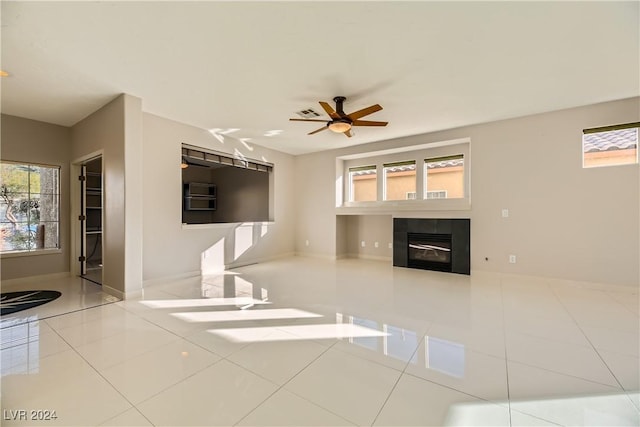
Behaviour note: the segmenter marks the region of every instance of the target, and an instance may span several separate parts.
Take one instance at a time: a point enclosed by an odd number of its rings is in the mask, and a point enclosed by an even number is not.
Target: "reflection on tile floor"
[[[31,283],[12,284],[10,285],[2,284],[2,293],[8,292],[34,290],[51,290],[61,292],[60,297],[43,305],[14,313],[0,316],[0,328],[5,328],[29,321],[57,316],[87,308],[94,307],[119,301],[119,299],[102,291],[101,286],[78,277],[62,277],[48,280],[44,283],[38,281]]]
[[[292,425],[507,425],[639,425],[639,315],[637,290],[603,289],[555,280],[475,272],[472,277],[394,268],[383,262],[356,260],[328,261],[304,258],[291,258],[237,269],[214,277],[184,279],[146,288],[142,299],[123,301],[45,319],[37,309],[2,325],[2,425],[45,425],[31,417],[56,413],[46,425]]]

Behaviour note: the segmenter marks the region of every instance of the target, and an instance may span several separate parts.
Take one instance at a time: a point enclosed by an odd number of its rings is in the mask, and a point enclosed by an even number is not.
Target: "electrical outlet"
[[[374,245],[375,248],[378,248],[379,246],[379,242],[375,242]]]
[[[502,217],[505,218],[509,217],[509,210],[507,209],[502,209]]]
[[[306,240],[305,242],[305,246],[309,246],[309,240]]]
[[[366,246],[365,241],[361,241],[361,247],[365,248],[364,247]]]
[[[516,262],[516,255],[509,255],[509,263],[515,264]]]

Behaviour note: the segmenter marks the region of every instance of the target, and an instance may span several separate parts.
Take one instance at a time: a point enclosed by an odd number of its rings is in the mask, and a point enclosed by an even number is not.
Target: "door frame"
[[[81,272],[80,263],[78,259],[81,255],[82,242],[82,237],[80,222],[78,218],[82,214],[80,198],[82,197],[81,190],[81,183],[78,178],[82,172],[82,165],[99,157],[101,160],[101,168],[103,172],[103,193],[102,197],[104,202],[104,150],[101,149],[76,159],[71,162],[70,173],[70,235],[70,271],[73,276],[80,276]],[[102,217],[103,230],[104,229],[105,211],[103,202]],[[103,254],[104,254],[104,234],[101,242]],[[106,267],[103,259],[103,264],[102,275],[104,280],[104,271]]]

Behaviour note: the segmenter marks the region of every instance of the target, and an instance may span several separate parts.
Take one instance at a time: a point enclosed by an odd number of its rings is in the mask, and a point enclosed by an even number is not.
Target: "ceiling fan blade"
[[[328,127],[329,126],[324,126],[316,130],[309,133],[308,134],[308,135],[312,135],[318,133],[327,129]]]
[[[335,119],[340,119],[341,117],[328,103],[321,101],[320,100],[320,104],[328,115],[332,118]]]
[[[378,111],[382,110],[382,107],[378,104],[376,104],[371,106],[357,111],[349,114],[346,116],[353,121],[354,121],[360,118]]]
[[[354,120],[356,121],[353,121],[352,126],[385,126],[389,123],[388,122],[378,121],[356,120]]]
[[[292,121],[296,121],[313,122],[322,122],[327,123],[330,121],[318,119],[303,119],[291,118],[288,120]]]
[[[352,137],[351,130],[348,130],[343,133],[348,137]]]

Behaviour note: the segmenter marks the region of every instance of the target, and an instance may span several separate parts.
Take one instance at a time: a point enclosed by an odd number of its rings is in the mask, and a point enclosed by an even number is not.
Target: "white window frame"
[[[384,163],[382,166],[383,174],[383,192],[382,201],[393,201],[397,203],[398,199],[390,200],[387,199],[387,177],[388,169],[392,167],[401,165],[402,164],[413,164],[414,168],[416,172],[416,191],[417,189],[417,164],[415,160],[408,160],[404,161],[388,163]],[[403,200],[417,200],[415,199],[409,199],[407,198]]]
[[[433,157],[424,159],[423,166],[424,195],[424,199],[426,200],[447,199],[448,197],[447,190],[440,190],[430,191],[428,188],[428,179],[427,164],[431,161],[436,161],[443,158]],[[460,153],[449,156],[444,157],[462,157],[463,163],[462,162],[463,172],[463,191],[466,195],[466,186],[465,182],[466,168],[466,162],[464,154]],[[440,193],[444,192],[445,196],[441,198],[442,197],[429,197],[428,194],[431,193]]]
[[[586,129],[583,130],[583,134],[581,142],[582,164],[582,169],[590,169],[604,167],[618,167],[639,164],[640,148],[640,122],[631,123],[608,126]],[[633,162],[625,163],[615,163],[595,165],[586,165],[585,155],[589,152],[585,151],[586,139],[591,138],[587,135],[608,134],[615,132],[629,131],[630,130],[635,130],[635,158]],[[620,148],[615,147],[617,142],[613,141],[601,152],[612,151]],[[608,145],[605,141],[603,145]]]
[[[451,140],[427,143],[419,143],[415,136],[416,143],[394,148],[348,154],[336,157],[336,213],[343,214],[391,213],[405,211],[467,211],[471,209],[471,139],[467,137]],[[464,197],[460,198],[438,199],[426,199],[424,184],[424,168],[419,166],[425,159],[454,156],[462,154],[464,159]],[[396,200],[385,200],[385,184],[383,164],[414,160],[416,164],[416,199]],[[350,169],[365,165],[376,165],[377,185],[377,196],[376,201],[367,201],[357,202],[353,201],[352,181],[349,175]]]
[[[354,201],[355,192],[353,182],[353,177],[356,172],[361,171],[368,170],[372,170],[376,172],[376,186],[378,183],[378,178],[377,169],[376,165],[363,165],[349,168],[347,173],[349,190],[348,193],[348,201],[354,203],[366,203],[369,201],[359,202]]]

